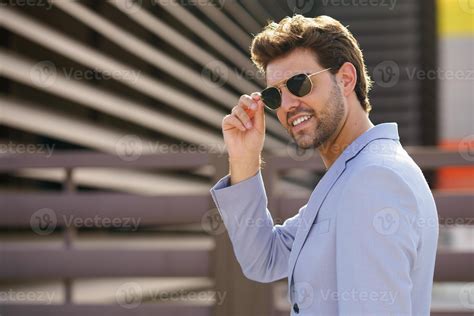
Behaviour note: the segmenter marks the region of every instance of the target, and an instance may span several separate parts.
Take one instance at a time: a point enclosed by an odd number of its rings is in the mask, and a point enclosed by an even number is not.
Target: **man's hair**
[[[281,20],[279,23],[271,22],[265,27],[263,31],[255,36],[251,45],[251,56],[252,60],[259,70],[264,73],[269,63],[275,59],[286,56],[295,49],[300,48],[310,49],[315,52],[316,61],[324,68],[331,68],[330,72],[334,75],[345,62],[349,62],[353,64],[356,70],[357,76],[357,81],[354,89],[358,99],[366,112],[370,112],[371,108],[368,97],[368,93],[372,85],[372,81],[368,75],[364,62],[363,55],[356,40],[348,29],[338,21],[328,16],[320,16],[313,18],[308,18],[301,15],[295,15],[292,17],[287,17]]]

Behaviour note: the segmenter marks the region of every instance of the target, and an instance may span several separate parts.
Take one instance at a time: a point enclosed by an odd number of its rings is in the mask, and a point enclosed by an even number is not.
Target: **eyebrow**
[[[302,74],[300,73],[302,72],[293,74],[290,76],[286,78],[279,81],[272,85],[268,85],[267,87],[278,87],[281,83],[286,81],[292,77],[298,74]]]
[[[292,74],[292,75],[285,79],[283,79],[272,85],[269,85],[265,88],[273,87],[277,87],[283,82],[288,80],[292,77],[296,75],[302,74],[306,74],[308,76],[316,75],[317,74],[327,71],[331,69],[331,67],[329,68],[323,69],[312,73],[310,72],[300,72]]]
[[[277,87],[282,83],[286,81],[290,78],[294,76],[295,75],[293,75],[289,77],[281,80],[276,83],[272,85],[267,86],[269,87]]]

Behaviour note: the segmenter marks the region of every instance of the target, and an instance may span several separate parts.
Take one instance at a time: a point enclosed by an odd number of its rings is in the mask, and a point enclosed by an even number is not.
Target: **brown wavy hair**
[[[313,50],[315,54],[316,60],[323,68],[331,68],[331,73],[335,74],[345,62],[349,62],[353,64],[357,73],[357,81],[354,89],[358,99],[366,112],[370,112],[371,108],[368,97],[368,93],[372,85],[372,82],[368,74],[364,61],[362,52],[356,40],[349,30],[338,21],[328,16],[319,16],[314,18],[310,18],[299,15],[295,15],[292,17],[287,17],[281,20],[279,23],[271,22],[258,34],[254,38],[251,45],[251,58],[254,63],[261,72],[265,73],[266,68],[271,61],[278,58],[283,57],[292,51],[297,48],[305,48]]]

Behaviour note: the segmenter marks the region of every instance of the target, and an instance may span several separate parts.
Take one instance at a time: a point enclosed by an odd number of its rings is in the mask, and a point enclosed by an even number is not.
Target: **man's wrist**
[[[230,184],[232,185],[236,184],[252,177],[256,175],[260,169],[261,165],[261,160],[260,155],[256,157],[246,158],[235,158],[229,157],[229,162]]]

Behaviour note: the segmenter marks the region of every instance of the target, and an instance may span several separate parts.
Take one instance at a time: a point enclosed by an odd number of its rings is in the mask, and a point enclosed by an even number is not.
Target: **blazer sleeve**
[[[228,232],[235,254],[245,276],[250,279],[260,282],[271,282],[288,276],[288,260],[296,233],[299,214],[287,220],[281,225],[274,225],[272,217],[267,207],[268,202],[260,170],[255,176],[231,186],[229,184],[230,176],[228,175],[218,181],[210,191]],[[300,211],[307,207],[303,206]]]
[[[337,288],[339,315],[411,315],[412,307],[411,295],[412,287],[411,275],[417,259],[417,251],[420,235],[415,224],[419,213],[417,202],[413,191],[402,177],[390,168],[385,166],[368,166],[353,175],[347,183],[337,215],[336,261],[337,271]]]

